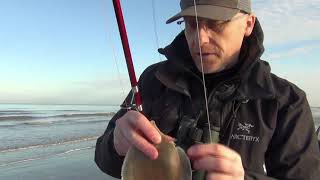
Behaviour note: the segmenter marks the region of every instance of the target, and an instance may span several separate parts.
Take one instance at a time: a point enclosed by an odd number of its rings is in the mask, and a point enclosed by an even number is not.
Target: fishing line
[[[125,90],[124,92],[124,87],[123,83],[121,79],[121,76],[119,68],[118,61],[115,51],[115,49],[112,43],[111,36],[110,32],[109,31],[108,36],[110,41],[112,45],[111,44],[114,59],[115,61],[117,72],[118,77],[120,86],[121,86],[122,93],[123,97],[126,97]],[[124,101],[126,108],[128,105],[126,101],[126,100],[125,98],[125,103]]]
[[[106,30],[106,31],[108,35],[108,40],[109,40],[112,51],[114,61],[115,61],[117,72],[118,77],[120,86],[121,86],[122,93],[123,97],[126,97],[126,94],[124,89],[124,85],[121,79],[121,74],[119,69],[118,60],[115,50],[115,48],[114,44],[112,40],[110,30],[109,32],[107,27]],[[126,101],[126,98],[124,102],[124,103],[127,108],[128,106],[128,105]],[[107,23],[105,24],[108,24],[108,20]],[[108,17],[107,15],[106,17]]]
[[[152,6],[153,18],[154,32],[156,41],[157,49],[158,49],[160,48],[159,43],[158,33],[157,28],[156,18],[155,7],[155,2],[156,1],[152,0]],[[158,53],[159,57],[159,61],[162,61],[160,53]]]
[[[194,8],[196,17],[197,31],[198,47],[199,47],[200,59],[201,63],[202,77],[204,93],[205,104],[206,106],[207,118],[209,131],[210,143],[212,143],[211,127],[209,115],[208,105],[207,94],[206,81],[205,83],[204,73],[203,62],[201,46],[200,39],[199,24],[197,12],[197,6],[195,0],[193,0],[194,4]]]

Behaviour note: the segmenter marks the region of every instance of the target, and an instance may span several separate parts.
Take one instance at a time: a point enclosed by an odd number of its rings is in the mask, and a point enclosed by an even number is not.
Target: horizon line
[[[52,104],[48,103],[0,103],[1,106],[1,104],[6,105],[85,105],[90,106],[88,105],[95,106],[120,106],[120,104],[92,104],[80,103],[76,104],[68,103],[50,103]]]

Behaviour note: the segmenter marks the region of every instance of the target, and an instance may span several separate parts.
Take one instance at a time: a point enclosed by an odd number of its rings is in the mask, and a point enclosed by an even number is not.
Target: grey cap
[[[229,20],[233,17],[239,12],[241,11],[245,12],[249,14],[251,13],[251,0],[195,0],[196,4],[197,14],[198,17],[206,18],[214,20],[220,20],[224,21]],[[181,0],[180,2],[181,12],[180,12],[169,19],[165,22],[168,24],[177,20],[182,17],[187,16],[196,16],[194,2],[194,0]]]

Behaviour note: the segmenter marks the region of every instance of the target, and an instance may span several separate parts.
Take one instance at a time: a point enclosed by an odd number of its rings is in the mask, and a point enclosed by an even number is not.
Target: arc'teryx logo
[[[258,143],[260,142],[260,137],[258,136],[248,135],[251,134],[251,128],[255,127],[254,126],[254,125],[247,123],[242,123],[238,122],[238,124],[237,133],[235,133],[231,134],[231,139],[238,141],[244,141]],[[243,131],[247,134],[242,134],[241,131]]]
[[[249,135],[250,133],[250,128],[255,127],[253,125],[246,123],[244,123],[244,125],[239,122],[238,125],[237,131],[238,130],[246,131]]]

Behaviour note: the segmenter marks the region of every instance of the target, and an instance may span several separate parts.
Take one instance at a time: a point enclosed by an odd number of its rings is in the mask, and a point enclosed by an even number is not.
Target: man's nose
[[[207,27],[205,26],[199,26],[199,41],[200,45],[202,45],[208,43],[209,43],[209,34],[207,30]]]

